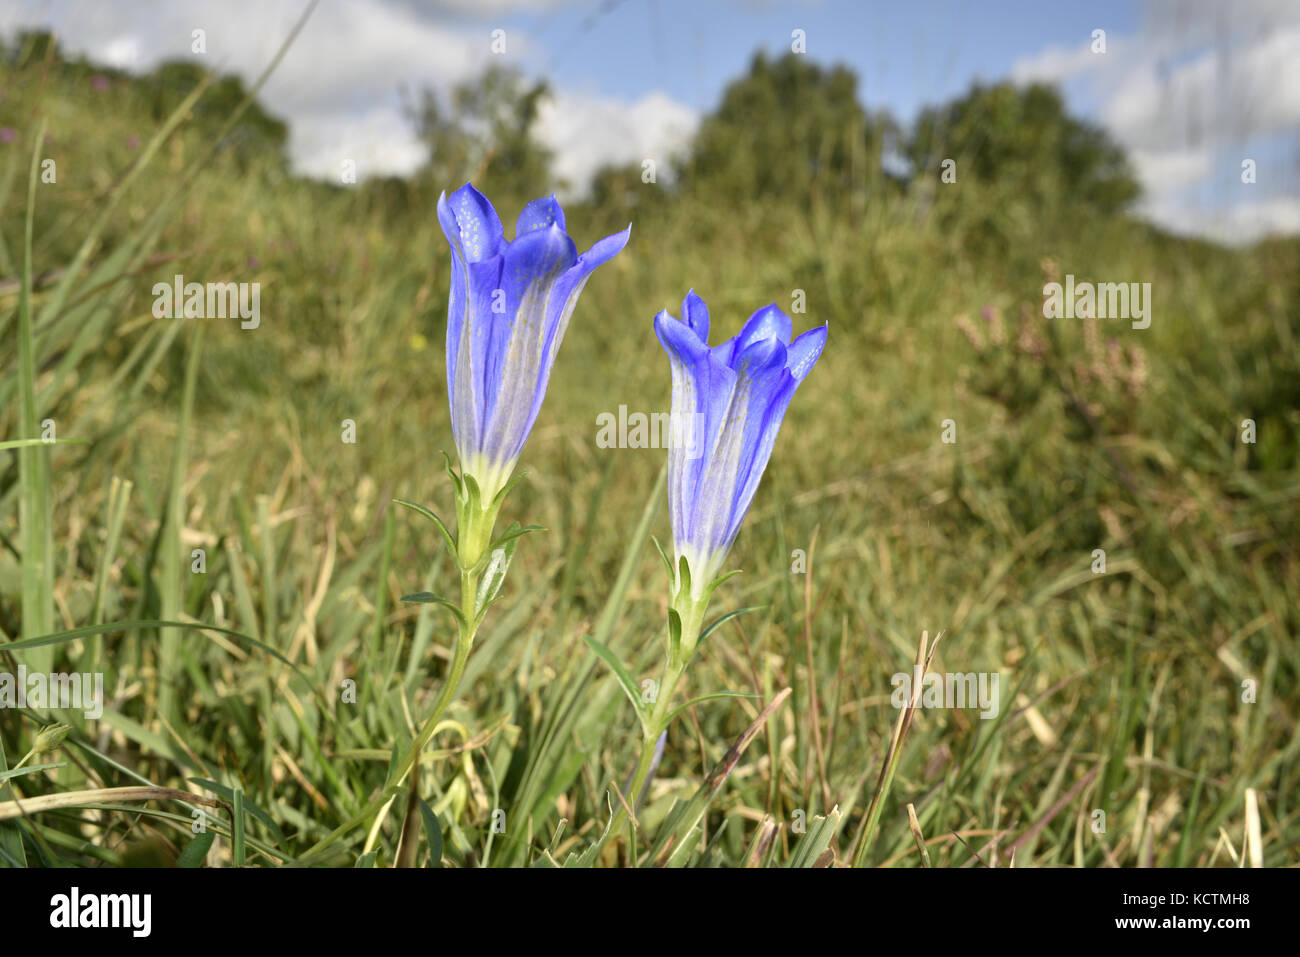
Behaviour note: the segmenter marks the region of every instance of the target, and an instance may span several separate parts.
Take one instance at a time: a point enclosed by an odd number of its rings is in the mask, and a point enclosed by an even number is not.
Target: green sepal
[[[673,563],[664,550],[658,541],[656,537],[652,535],[651,538],[654,545],[665,565],[670,581],[670,585],[674,584],[673,579]]]
[[[465,473],[460,478],[462,485],[460,498],[465,507],[474,509],[476,511],[481,511],[481,494],[477,482],[472,475]]]
[[[691,585],[691,575],[686,557],[684,555],[680,557],[678,564],[678,575],[675,583],[678,595],[682,595],[693,599]]]
[[[650,734],[647,717],[643,709],[639,689],[631,675],[613,652],[590,636],[584,634],[583,639],[588,645],[612,670],[619,684],[633,705],[639,721],[645,733]]]
[[[451,459],[448,453],[443,449],[441,453],[445,461],[445,472],[452,480],[456,488],[458,498],[463,495],[463,484],[460,477],[453,467]]]
[[[668,612],[668,621],[671,658],[675,661],[679,660],[682,635],[682,623],[680,615],[675,608],[669,607]]]
[[[511,479],[507,483],[495,496],[492,503],[493,506],[499,507],[509,492],[528,475],[527,471],[521,471]]]
[[[741,574],[741,570],[737,569],[726,573],[713,580],[706,588],[703,597],[705,601],[709,600],[716,589],[725,582],[737,575]]]
[[[456,544],[455,539],[446,525],[433,511],[424,506],[406,500],[392,499],[395,503],[412,510],[434,522],[444,538],[453,556],[456,554]]]

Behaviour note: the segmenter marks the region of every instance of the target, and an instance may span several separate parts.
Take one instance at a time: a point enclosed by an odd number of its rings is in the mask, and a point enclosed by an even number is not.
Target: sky
[[[1098,124],[1128,151],[1145,192],[1139,213],[1171,231],[1236,243],[1271,234],[1300,234],[1300,0],[889,0],[322,0],[262,94],[263,105],[289,123],[293,166],[303,174],[336,179],[345,159],[362,175],[409,173],[426,159],[403,105],[422,87],[443,91],[497,63],[549,81],[553,92],[539,119],[537,134],[555,153],[554,174],[577,196],[600,165],[663,158],[686,147],[701,118],[717,105],[728,82],[744,73],[756,50],[783,55],[801,30],[807,56],[822,64],[845,63],[857,73],[862,104],[910,123],[920,108],[960,95],[975,81],[1057,82],[1071,111]],[[144,71],[167,59],[189,58],[251,81],[264,68],[307,5],[301,0],[0,0],[0,33],[41,26],[53,30],[68,51],[127,70]],[[194,30],[203,29],[205,53],[192,53]],[[1255,183],[1243,183],[1242,163],[1253,160]],[[1098,30],[1104,31],[1105,52],[1096,51]]]

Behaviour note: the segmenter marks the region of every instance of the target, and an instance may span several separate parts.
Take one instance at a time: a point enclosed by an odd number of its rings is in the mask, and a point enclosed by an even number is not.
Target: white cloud
[[[471,15],[480,18],[487,18],[514,13],[534,13],[551,11],[563,5],[568,0],[441,0],[439,6],[444,10],[463,15]],[[418,9],[422,4],[427,7],[429,0],[400,0],[406,5]]]
[[[1087,42],[1070,49],[1054,46],[1015,62],[1012,80],[1084,81],[1098,105],[1097,120],[1128,153],[1146,194],[1140,211],[1154,222],[1173,230],[1237,242],[1279,231],[1299,231],[1295,217],[1297,183],[1285,170],[1285,151],[1300,152],[1300,5],[1274,0],[1235,0],[1230,9],[1209,0],[1150,0],[1141,32],[1131,36],[1108,36],[1108,53],[1093,55]],[[1242,157],[1259,158],[1262,172],[1258,185],[1243,193],[1239,176]],[[1267,158],[1254,153],[1263,143]]]
[[[1244,244],[1269,236],[1295,235],[1300,232],[1300,197],[1280,197],[1268,201],[1242,202],[1216,207],[1172,203],[1162,208],[1152,210],[1151,215],[1172,232],[1185,235],[1204,237],[1228,244]]]
[[[1177,191],[1194,185],[1202,181],[1213,172],[1215,163],[1214,152],[1207,148],[1175,148],[1159,150],[1134,149],[1129,155],[1138,178],[1149,190],[1159,193]]]
[[[1300,28],[1290,28],[1233,48],[1206,49],[1173,69],[1162,69],[1160,62],[1138,62],[1104,108],[1103,119],[1127,145],[1153,147],[1183,140],[1223,145],[1286,129],[1300,123]]]
[[[1017,83],[1046,82],[1061,82],[1101,66],[1106,62],[1104,58],[1107,54],[1093,53],[1090,40],[1073,49],[1056,46],[1051,46],[1034,55],[1019,58],[1013,65],[1010,73],[1011,79]]]
[[[564,0],[453,0],[434,13],[418,0],[327,0],[318,6],[259,96],[266,109],[290,123],[289,153],[294,169],[302,174],[338,180],[344,160],[355,161],[357,176],[410,174],[425,161],[427,153],[404,110],[402,89],[414,94],[424,87],[442,91],[494,63],[488,28],[465,26],[464,19],[555,8]],[[204,0],[174,0],[137,4],[133,15],[101,0],[19,0],[0,6],[0,31],[43,25],[53,30],[68,50],[123,69],[147,71],[166,59],[190,58],[253,82],[268,64],[306,6],[303,0],[235,0],[215,5]],[[556,152],[554,172],[580,194],[600,165],[656,159],[661,176],[671,153],[686,144],[699,119],[690,109],[655,91],[631,102],[558,90],[542,108],[537,135]],[[529,53],[528,37],[512,29],[507,37],[512,61]],[[191,54],[192,30],[205,29],[206,55]],[[444,21],[448,14],[463,14],[454,28]]]
[[[328,0],[316,8],[259,96],[265,108],[290,122],[290,157],[296,171],[337,179],[343,158],[356,160],[358,175],[409,173],[421,163],[425,153],[403,108],[402,90],[439,89],[480,72],[491,57],[488,32],[450,28],[430,21],[415,9],[381,0]],[[139,4],[134,15],[98,0],[24,0],[0,8],[0,31],[44,26],[53,30],[67,50],[124,69],[143,72],[170,58],[194,59],[221,72],[236,73],[250,85],[269,63],[307,5],[301,0],[235,0],[217,5],[199,0]],[[205,30],[206,54],[197,57],[191,50],[193,30]],[[517,33],[510,37],[512,52],[525,53],[527,39]]]
[[[621,100],[569,94],[559,91],[539,110],[538,138],[555,152],[554,173],[569,184],[568,193],[581,195],[595,172],[604,165],[640,164],[651,159],[656,163],[656,176],[663,177],[668,172],[670,158],[686,147],[700,120],[694,111],[660,92],[651,92],[630,103]]]

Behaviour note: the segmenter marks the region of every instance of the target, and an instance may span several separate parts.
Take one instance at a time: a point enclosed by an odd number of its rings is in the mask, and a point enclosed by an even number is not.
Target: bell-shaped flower
[[[487,511],[508,481],[540,409],[563,336],[582,289],[592,272],[624,248],[631,228],[602,239],[580,256],[566,232],[563,209],[553,196],[530,201],[519,215],[514,240],[506,241],[500,218],[488,199],[469,184],[438,200],[438,219],[453,251],[447,329],[447,376],[452,429],[463,473],[474,478],[482,508]]]
[[[675,575],[685,557],[690,581],[690,601],[697,603],[706,599],[750,507],[790,400],[823,351],[828,331],[826,326],[810,329],[791,342],[792,319],[772,304],[755,311],[737,336],[713,348],[708,347],[709,321],[707,305],[692,290],[683,301],[681,321],[662,311],[655,318],[655,330],[670,359],[673,386],[671,422],[689,434],[678,437],[669,448],[668,496],[675,551]]]

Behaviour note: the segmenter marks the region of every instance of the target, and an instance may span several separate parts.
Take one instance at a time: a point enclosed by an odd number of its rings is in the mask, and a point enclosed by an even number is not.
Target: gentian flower
[[[664,311],[655,316],[655,331],[670,360],[672,376],[672,420],[694,431],[688,442],[675,441],[669,450],[668,496],[675,551],[675,591],[683,584],[676,576],[685,558],[690,582],[690,596],[679,595],[677,600],[697,605],[705,600],[738,533],[770,457],[783,417],[798,385],[804,380],[822,352],[827,336],[827,326],[810,329],[791,342],[792,322],[774,303],[755,311],[737,336],[713,348],[708,347],[709,319],[706,303],[691,290],[683,301],[681,322]]]
[[[447,376],[452,429],[463,473],[474,478],[482,510],[488,510],[508,481],[540,409],[559,348],[578,297],[591,273],[625,247],[631,228],[602,239],[580,256],[566,232],[563,209],[553,196],[527,202],[518,219],[514,241],[507,241],[498,215],[489,200],[469,183],[437,202],[438,218],[453,252],[447,330]]]

